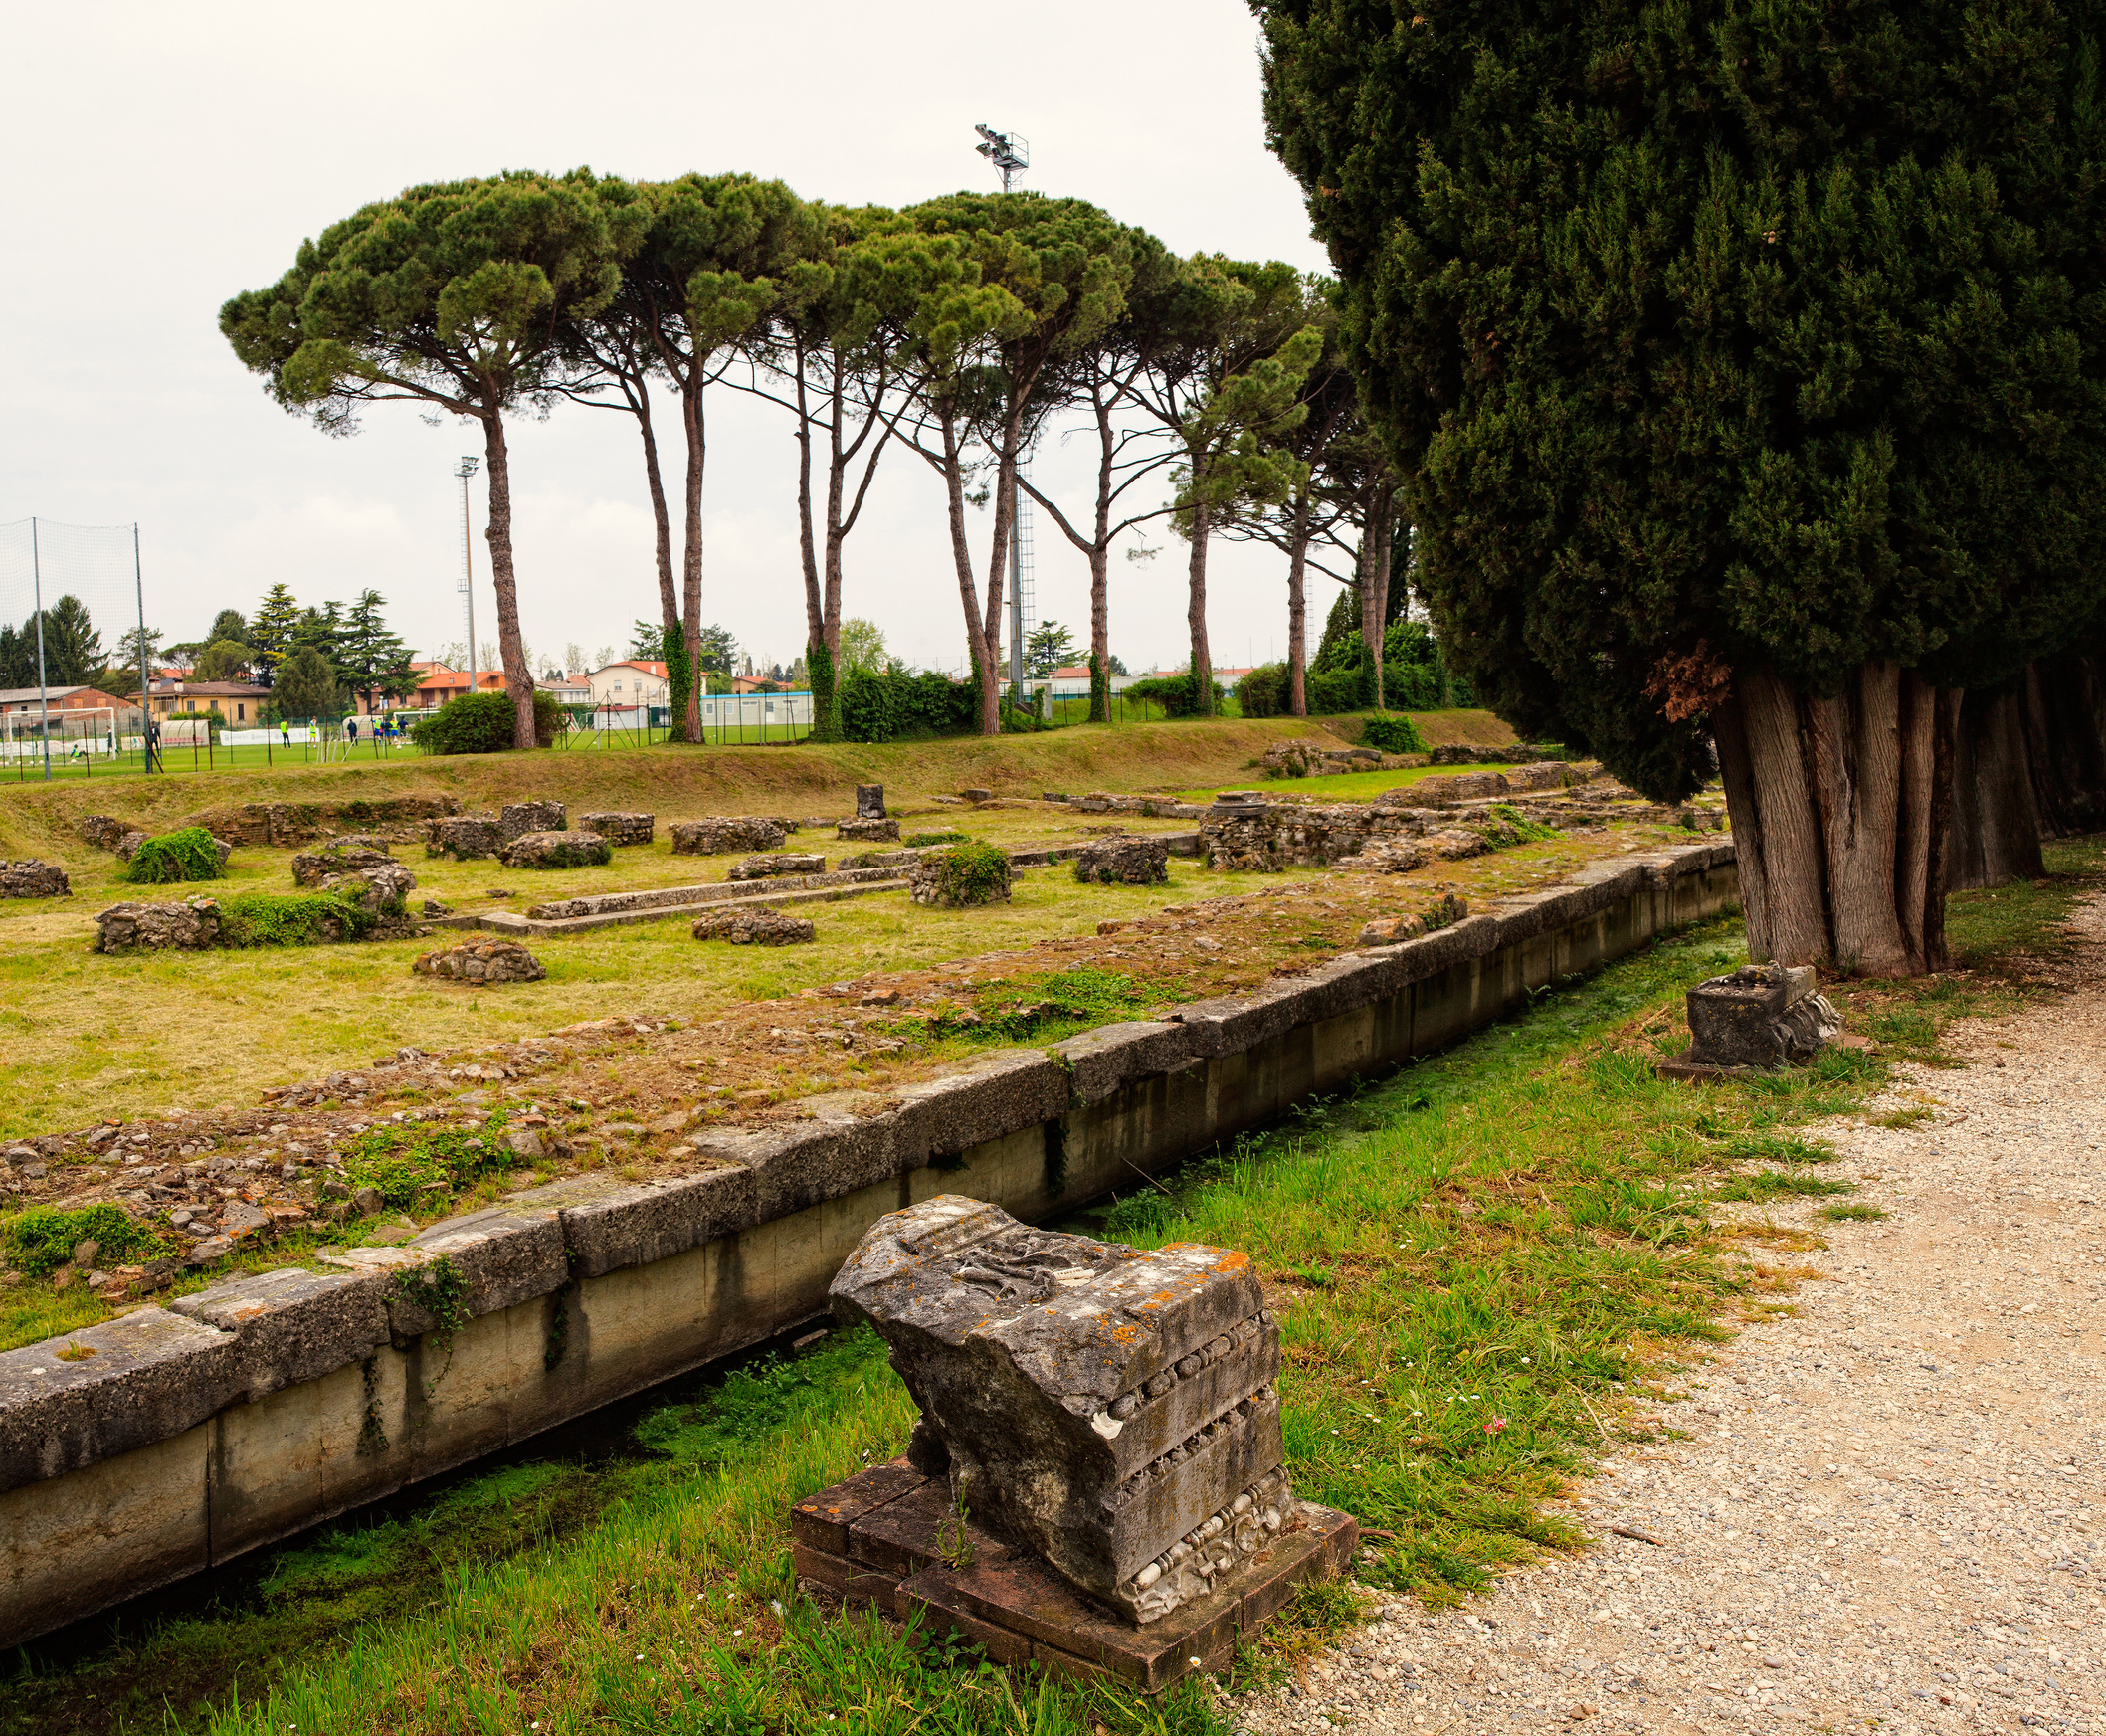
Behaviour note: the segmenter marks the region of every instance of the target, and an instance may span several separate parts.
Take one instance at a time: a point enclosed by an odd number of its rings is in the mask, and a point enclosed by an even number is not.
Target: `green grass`
[[[1832,1222],[1855,1221],[1878,1221],[1886,1219],[1888,1215],[1885,1211],[1873,1205],[1852,1202],[1847,1204],[1832,1205],[1821,1208],[1817,1215],[1821,1219]]]
[[[1738,931],[1717,921],[1536,999],[1524,1016],[1089,1214],[1086,1226],[1141,1244],[1194,1239],[1250,1252],[1282,1325],[1285,1441],[1297,1489],[1390,1534],[1360,1577],[1442,1604],[1483,1586],[1504,1566],[1581,1540],[1540,1504],[1581,1476],[1605,1443],[1644,1437],[1640,1412],[1745,1311],[1766,1307],[1794,1278],[1708,1219],[1706,1196],[1736,1164],[1824,1159],[1795,1127],[1857,1107],[1884,1080],[1888,1052],[1828,1051],[1813,1067],[1696,1091],[1651,1075],[1672,1037],[1646,1039],[1690,982],[1741,961]],[[899,1448],[913,1410],[873,1339],[859,1333],[742,1373],[637,1427],[635,1459],[508,1468],[470,1480],[393,1526],[340,1526],[275,1559],[257,1597],[42,1669],[31,1650],[0,1700],[3,1736],[154,1727],[227,1736],[267,1732],[636,1731],[1075,1736],[1223,1736],[1231,1721],[1200,1683],[1153,1703],[993,1670],[966,1649],[912,1646],[876,1621],[816,1608],[794,1591],[782,1518],[789,1502]],[[2014,941],[2050,945],[2052,908],[1955,899],[1954,931],[1984,974],[1966,983],[1864,985],[1865,1006],[1928,1008],[1932,1041],[1947,1018],[2000,1011],[2024,994],[1987,969]],[[1312,1646],[1354,1620],[1350,1599],[1313,1594],[1275,1638]],[[1263,1678],[1278,1666],[1246,1651],[1228,1685]],[[1799,1170],[1759,1170],[1795,1193]],[[2062,858],[2090,874],[2096,851]],[[2062,880],[2063,908],[2086,881]]]

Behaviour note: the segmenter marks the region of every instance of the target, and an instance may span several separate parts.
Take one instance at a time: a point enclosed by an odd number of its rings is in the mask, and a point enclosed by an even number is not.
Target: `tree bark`
[[[682,591],[682,637],[690,677],[684,726],[686,740],[700,740],[700,682],[695,675],[698,655],[703,563],[702,528],[702,497],[706,453],[705,428],[699,362],[694,362],[683,385],[682,402],[687,445],[684,504],[685,546],[683,550]]]
[[[1856,975],[1914,975],[1944,967],[1943,918],[1954,771],[1953,734],[1959,694],[1935,688],[1891,664],[1867,664],[1832,697],[1810,699],[1769,671],[1742,671],[1713,722],[1736,843],[1751,956],[1794,964],[1819,963]]]
[[[534,724],[534,685],[520,629],[512,545],[507,450],[500,411],[492,408],[479,413],[485,432],[485,466],[488,482],[488,522],[486,532],[496,602],[500,656],[514,710],[514,748],[530,750],[537,745]],[[494,404],[498,395],[493,390],[484,401]]]
[[[1289,676],[1288,713],[1296,717],[1306,717],[1306,601],[1305,588],[1309,511],[1308,493],[1305,487],[1297,493],[1290,541],[1288,583],[1288,659]]]
[[[939,408],[943,445],[941,470],[946,489],[948,525],[967,636],[969,665],[979,685],[982,734],[999,733],[999,686],[991,651],[982,630],[966,524],[962,471],[954,421],[947,405]]]
[[[1214,714],[1213,683],[1206,612],[1207,592],[1207,557],[1211,515],[1206,501],[1199,499],[1193,507],[1188,575],[1189,582],[1188,625],[1190,636],[1195,707],[1197,715],[1208,716]]]
[[[2106,663],[2092,653],[2071,651],[2035,661],[2024,674],[2021,715],[2041,836],[2054,839],[2106,829]]]
[[[1360,600],[1363,647],[1372,660],[1374,675],[1373,701],[1376,709],[1384,709],[1384,651],[1390,571],[1391,532],[1394,513],[1394,489],[1384,470],[1371,489],[1365,514],[1363,538],[1365,552]]]
[[[992,655],[999,650],[1002,630],[1002,614],[1010,539],[1013,532],[1017,463],[1017,423],[1020,412],[1013,409],[997,462],[994,508],[995,512],[985,610],[984,642]],[[989,669],[983,687],[983,734],[1000,733],[1000,671]]]
[[[2015,877],[2036,878],[2045,872],[2025,723],[2025,693],[2022,687],[1992,698],[1970,691],[1961,707],[1956,738],[1950,886],[1951,890],[2000,885]]]

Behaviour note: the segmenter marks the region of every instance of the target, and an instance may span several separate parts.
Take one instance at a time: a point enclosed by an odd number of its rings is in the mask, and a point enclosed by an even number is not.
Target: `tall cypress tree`
[[[1525,735],[1563,733],[1650,795],[1682,797],[1709,775],[1714,740],[1732,811],[1756,955],[1910,973],[1941,963],[1954,718],[1962,689],[1997,684],[2100,616],[2106,450],[2100,222],[2099,0],[1852,0],[1802,9],[1708,0],[1549,10],[1511,0],[1252,0],[1265,32],[1267,123],[1346,285],[1346,344],[1405,482],[1422,586],[1448,656]]]

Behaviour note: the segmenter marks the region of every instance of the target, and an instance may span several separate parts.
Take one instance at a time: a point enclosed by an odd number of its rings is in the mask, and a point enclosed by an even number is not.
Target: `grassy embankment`
[[[1950,1019],[2007,1007],[2027,990],[2025,958],[2063,945],[2055,925],[2075,898],[2101,883],[2094,841],[2050,850],[2056,879],[1953,900],[1952,935],[1972,975],[1848,988],[1850,1022],[1876,1044],[1775,1079],[1699,1091],[1655,1081],[1648,1063],[1682,1046],[1680,991],[1743,956],[1734,925],[1716,922],[1539,998],[1525,1016],[1095,1216],[1091,1223],[1132,1242],[1202,1239],[1251,1251],[1282,1318],[1287,1453],[1301,1493],[1352,1510],[1379,1535],[1362,1578],[1447,1602],[1528,1553],[1577,1544],[1576,1532],[1541,1509],[1608,1440],[1644,1438],[1643,1407],[1739,1317],[1788,1305],[1804,1236],[1715,1223],[1710,1202],[1841,1190],[1795,1125],[1859,1104],[1898,1059],[1932,1060]],[[789,1501],[898,1447],[911,1410],[873,1341],[858,1336],[737,1374],[637,1429],[637,1457],[610,1463],[527,1462],[464,1482],[408,1519],[343,1524],[275,1556],[261,1585],[230,1608],[179,1619],[41,1671],[30,1653],[0,1702],[0,1733],[70,1736],[122,1728],[214,1732],[736,1732],[1218,1736],[1230,1726],[1214,1686],[1193,1683],[1159,1701],[1005,1674],[941,1644],[916,1652],[880,1624],[814,1607],[791,1584],[782,1515]],[[1236,1672],[1229,1689],[1276,1670],[1350,1619],[1347,1599],[1312,1594]]]
[[[169,774],[103,782],[0,782],[0,856],[65,855],[75,818],[104,810],[157,831],[208,807],[254,801],[334,801],[408,793],[452,793],[474,810],[530,798],[554,798],[579,809],[646,809],[672,818],[714,813],[849,813],[857,783],[883,783],[895,808],[968,787],[987,787],[1000,796],[1037,796],[1046,790],[1165,790],[1208,783],[1231,785],[1272,741],[1334,733],[1342,743],[1358,737],[1358,719],[1344,718],[1328,729],[1325,720],[1221,720],[1070,728],[1036,734],[887,743],[709,748],[658,747],[590,753],[542,752],[430,758],[408,755],[314,767]],[[1486,711],[1414,714],[1429,742],[1505,742],[1513,733]]]

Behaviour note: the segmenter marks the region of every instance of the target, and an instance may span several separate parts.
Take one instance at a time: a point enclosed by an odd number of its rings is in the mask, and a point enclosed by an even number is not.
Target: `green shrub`
[[[1494,804],[1488,810],[1488,823],[1480,828],[1495,845],[1507,845],[1551,840],[1559,836],[1557,828],[1534,822],[1518,809],[1507,804]]]
[[[325,891],[283,894],[255,891],[220,900],[222,946],[237,947],[309,945],[364,938],[376,926],[380,916],[340,893]],[[400,900],[391,913],[400,913]]]
[[[72,1210],[43,1206],[29,1208],[0,1224],[0,1242],[12,1266],[31,1278],[45,1278],[70,1261],[75,1245],[88,1238],[99,1243],[97,1261],[117,1264],[132,1256],[149,1256],[162,1251],[165,1246],[149,1227],[131,1218],[122,1208],[110,1203]]]
[[[1154,703],[1162,707],[1166,716],[1174,718],[1198,714],[1197,690],[1193,675],[1189,672],[1177,675],[1154,677],[1132,682],[1123,691],[1123,698]],[[1218,681],[1213,686],[1217,712],[1226,692]]]
[[[918,833],[907,835],[901,842],[904,848],[921,848],[969,842],[969,835],[955,830]]]
[[[224,877],[216,839],[205,828],[192,826],[143,842],[136,851],[123,877],[130,883],[161,884]]]
[[[1414,753],[1428,751],[1428,745],[1412,719],[1401,713],[1379,713],[1366,720],[1361,737],[1362,744],[1386,753]]]
[[[969,732],[977,724],[979,696],[976,683],[957,681],[937,671],[912,675],[896,662],[883,672],[857,668],[841,677],[835,694],[843,739],[871,743]]]
[[[1256,667],[1246,673],[1238,685],[1236,693],[1241,715],[1246,718],[1263,718],[1287,714],[1291,696],[1290,674],[1285,662]]]
[[[952,905],[977,905],[1008,897],[1011,872],[1005,851],[984,841],[969,841],[923,859],[924,863],[934,865],[937,887],[942,902]]]
[[[502,692],[478,692],[451,700],[411,726],[411,741],[426,752],[442,755],[505,751],[513,747],[514,713],[510,695]],[[534,694],[534,722],[537,745],[545,747],[572,726],[572,714],[549,693],[537,688]]]

